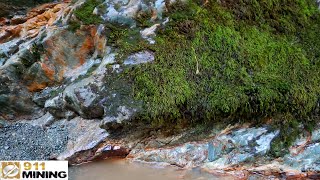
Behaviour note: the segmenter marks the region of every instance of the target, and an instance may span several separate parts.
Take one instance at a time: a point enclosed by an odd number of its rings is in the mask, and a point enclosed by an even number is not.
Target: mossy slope
[[[106,25],[109,45],[114,46],[119,50],[118,62],[121,62],[128,54],[146,49],[154,51],[156,55],[154,63],[146,64],[126,69],[125,77],[133,84],[135,98],[144,102],[145,107],[139,118],[148,120],[157,125],[171,125],[177,123],[190,124],[202,122],[210,123],[215,122],[232,123],[242,121],[248,121],[258,124],[267,120],[277,127],[282,129],[280,137],[274,144],[273,149],[274,154],[278,156],[283,151],[283,147],[287,147],[303,129],[300,125],[310,128],[314,122],[318,122],[320,83],[320,66],[319,62],[320,52],[320,15],[316,2],[312,0],[223,0],[219,1],[209,0],[203,1],[193,0],[186,3],[178,2],[166,6],[167,11],[163,14],[171,19],[165,26],[158,29],[155,45],[150,45],[144,40],[140,38],[139,29],[120,26],[108,23]],[[102,20],[97,16],[92,16],[93,9],[100,4],[101,0],[89,0],[75,12],[76,17],[84,24],[99,24]],[[151,25],[147,14],[137,18],[137,27],[142,28]],[[73,27],[77,29],[79,24],[75,23]]]
[[[315,110],[319,96],[319,41],[319,12],[312,1],[275,1],[239,0],[235,1],[209,2],[205,4],[193,2],[184,5],[180,3],[170,6],[168,14],[171,18],[170,23],[158,32],[157,43],[152,49],[156,52],[156,63],[145,65],[130,72],[132,78],[134,77],[136,97],[145,101],[147,105],[146,115],[152,119],[157,119],[175,120],[179,119],[200,120],[212,120],[224,117],[244,118],[265,117],[289,113],[296,117],[308,116]]]

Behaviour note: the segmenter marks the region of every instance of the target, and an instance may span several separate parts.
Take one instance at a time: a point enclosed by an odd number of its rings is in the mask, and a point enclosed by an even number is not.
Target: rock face
[[[136,158],[134,159],[150,162],[164,162],[181,167],[196,167],[205,164],[205,166],[211,169],[222,169],[245,162],[255,161],[255,157],[264,156],[270,148],[271,141],[276,137],[279,132],[277,131],[270,131],[266,128],[245,128],[232,131],[228,134],[219,135],[210,140],[202,142],[187,143],[182,146],[144,151],[135,151],[130,155]]]
[[[318,129],[312,133],[311,137],[303,137],[297,140],[294,145],[290,148],[290,154],[286,155],[284,158],[284,162],[289,166],[295,169],[300,170],[304,172],[309,171],[315,171],[319,172],[320,170],[319,162],[320,160],[319,154],[320,152],[320,143],[319,145],[320,137],[320,130]]]
[[[186,135],[185,133],[168,138],[163,139],[158,137],[154,140],[147,139],[147,142],[140,141],[131,151],[128,157],[134,161],[174,165],[179,167],[188,168],[201,167],[202,170],[210,172],[225,172],[245,179],[249,178],[250,174],[259,174],[270,178],[283,177],[298,179],[317,179],[319,170],[319,128],[316,128],[311,137],[302,137],[290,148],[291,152],[282,158],[275,159],[268,156],[271,143],[279,134],[279,130],[272,130],[267,127],[256,128],[240,127],[234,127],[223,130],[213,129],[212,133],[207,133],[207,139],[202,141],[195,141],[186,143],[179,145],[174,144]],[[149,144],[153,144],[151,149]]]
[[[82,117],[87,119],[98,118],[102,118],[106,122],[120,121],[132,118],[135,112],[136,112],[140,109],[141,103],[134,100],[131,96],[131,85],[124,79],[120,79],[118,78],[123,70],[128,64],[115,64],[115,54],[112,53],[105,56],[102,60],[97,61],[101,63],[95,67],[93,63],[87,67],[92,71],[85,75],[88,77],[79,76],[79,78],[68,85],[59,89],[60,93],[56,96],[46,101],[45,106],[46,109],[55,116],[59,118],[64,118],[63,114],[68,111],[72,111]],[[139,58],[135,60],[136,64],[145,63],[154,60],[152,54],[144,52],[143,53],[139,52]],[[109,64],[114,64],[109,67],[105,67]]]
[[[0,72],[0,85],[1,83],[0,90],[0,116],[5,119],[12,119],[15,117],[12,115],[17,115],[30,114],[34,112],[38,109],[33,103],[31,100],[32,94],[26,89],[22,87],[24,87],[22,83],[18,81],[19,76],[15,73],[11,73],[9,68],[6,69],[1,71]],[[12,66],[12,71],[14,71],[18,69],[20,67],[16,67]]]
[[[0,112],[4,118],[11,119],[16,116],[32,114],[39,109],[32,101],[32,92],[46,87],[49,83],[54,82],[53,76],[55,75],[54,71],[50,68],[51,64],[47,62],[56,63],[45,58],[49,56],[44,56],[44,45],[48,44],[47,39],[53,36],[53,31],[56,32],[53,22],[58,21],[67,10],[67,4],[63,3],[59,4],[46,4],[29,12],[33,15],[28,15],[28,20],[22,24],[17,25],[1,26],[0,31],[0,55],[2,62],[0,68],[1,77],[0,104],[1,108]]]
[[[72,118],[77,115],[87,119],[96,118],[104,119],[105,124],[109,122],[119,122],[126,119],[131,119],[141,106],[141,102],[136,102],[131,96],[132,90],[126,79],[116,80],[123,70],[129,66],[152,62],[154,59],[154,53],[147,51],[138,52],[135,54],[129,55],[123,64],[117,64],[115,58],[116,54],[106,47],[107,38],[105,35],[105,30],[103,25],[95,26],[84,26],[74,33],[70,31],[66,28],[67,22],[71,16],[72,12],[82,1],[80,1],[73,6],[66,3],[59,3],[45,4],[30,11],[20,25],[11,25],[0,28],[0,38],[2,43],[0,46],[2,57],[2,66],[0,66],[3,88],[0,92],[0,100],[3,107],[0,111],[3,115],[3,118],[9,119],[6,114],[10,114],[11,118],[21,115],[31,115],[40,108],[44,108],[57,118]],[[133,6],[133,3],[129,3],[128,7]],[[15,99],[17,93],[20,99]],[[121,94],[117,91],[121,89]],[[112,65],[107,68],[108,64]]]
[[[70,121],[66,122],[67,121],[59,121],[55,124],[63,125],[67,128],[69,133],[68,136],[68,142],[66,148],[66,150],[60,154],[59,153],[58,159],[68,159],[78,152],[89,150],[94,148],[107,138],[109,134],[104,130],[99,128],[99,121],[95,120],[88,121],[80,118],[75,118]]]
[[[299,154],[290,154],[285,157],[285,163],[292,167],[299,169],[302,171],[320,171],[319,162],[320,145],[319,143],[315,143],[310,145],[306,148]]]
[[[72,5],[64,2],[45,4],[31,10],[24,16],[16,16],[10,19],[2,19],[3,24],[0,28],[0,108],[0,118],[12,121],[3,125],[0,137],[3,146],[1,154],[2,159],[68,159],[70,163],[79,163],[99,158],[118,156],[126,156],[130,150],[116,141],[107,141],[109,134],[105,129],[116,130],[122,122],[132,119],[141,108],[142,103],[135,100],[132,96],[132,87],[126,78],[119,78],[125,69],[133,66],[154,61],[154,53],[150,51],[142,51],[129,55],[123,63],[119,63],[115,60],[116,55],[115,50],[107,46],[107,36],[103,25],[82,26],[74,32],[68,30],[68,21],[73,18],[72,14],[82,0]],[[28,144],[29,150],[13,151],[16,142],[21,149]],[[38,119],[35,114],[46,114]],[[17,131],[21,135],[15,135]]]

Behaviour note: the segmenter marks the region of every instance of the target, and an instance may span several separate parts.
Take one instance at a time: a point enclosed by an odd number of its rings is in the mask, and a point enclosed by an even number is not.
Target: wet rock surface
[[[276,137],[278,133],[277,131],[270,131],[266,128],[250,128],[244,129],[235,130],[226,135],[219,135],[213,138],[203,142],[186,143],[182,146],[162,149],[158,149],[147,151],[134,151],[132,156],[139,160],[150,162],[164,162],[181,167],[194,167],[202,165],[210,169],[218,169],[225,168],[245,162],[255,161],[255,157],[267,155],[266,154],[270,148],[271,140]]]
[[[284,159],[286,164],[287,164],[292,167],[299,169],[301,169],[301,171],[316,171],[320,172],[320,159],[319,155],[320,151],[320,145],[319,143],[315,143],[310,145],[303,150],[304,151],[296,155],[287,155]]]
[[[212,128],[211,133],[206,133],[208,138],[202,141],[192,141],[192,138],[187,140],[190,143],[181,143],[188,133],[192,133],[192,129],[172,136],[163,136],[161,132],[145,128],[141,129],[128,131],[126,135],[119,136],[115,136],[100,128],[100,120],[88,120],[78,117],[69,120],[57,120],[49,113],[35,120],[26,120],[12,124],[4,123],[0,131],[1,151],[2,159],[15,159],[24,160],[37,159],[41,160],[46,159],[67,159],[71,164],[75,164],[108,158],[117,157],[126,157],[134,161],[165,164],[177,166],[181,168],[192,168],[200,166],[202,170],[211,172],[220,171],[238,176],[248,177],[252,172],[263,176],[286,177],[302,177],[307,178],[318,177],[316,173],[303,173],[307,171],[317,172],[319,147],[318,143],[311,144],[305,147],[304,151],[296,155],[292,155],[288,154],[283,161],[268,159],[266,154],[270,148],[271,141],[278,135],[278,130],[271,130],[267,127],[256,128],[240,127],[232,127],[227,130]],[[20,147],[23,150],[19,151],[12,150]],[[239,165],[242,165],[239,170]]]
[[[319,135],[319,131],[318,129],[313,132],[311,136],[306,137],[302,137],[302,138],[296,140],[295,144],[290,148],[290,153],[285,156],[284,159],[284,164],[285,164],[299,171],[305,172],[312,171],[320,172],[320,168],[319,164],[320,160],[319,154],[320,152]]]

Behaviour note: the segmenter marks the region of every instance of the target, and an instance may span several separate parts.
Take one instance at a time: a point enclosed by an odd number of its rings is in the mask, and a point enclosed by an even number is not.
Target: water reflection
[[[153,165],[137,163],[130,163],[124,160],[109,160],[105,161],[102,161],[84,164],[79,166],[73,166],[69,168],[70,180],[175,180],[179,179],[186,180],[231,180],[235,178],[223,176],[215,176],[211,174],[205,173],[197,169],[188,171],[179,169],[174,167],[165,167]]]

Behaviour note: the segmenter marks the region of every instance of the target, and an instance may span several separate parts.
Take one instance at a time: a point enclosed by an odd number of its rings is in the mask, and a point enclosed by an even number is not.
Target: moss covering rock
[[[269,118],[276,127],[284,127],[288,124],[302,124],[306,126],[317,119],[319,94],[320,90],[319,65],[320,14],[316,2],[312,0],[273,1],[239,0],[235,1],[223,0],[219,2],[213,1],[200,2],[192,1],[185,3],[178,1],[170,6],[167,2],[167,11],[164,16],[169,16],[170,21],[158,30],[155,45],[145,45],[145,41],[141,40],[134,41],[128,45],[125,40],[126,36],[113,36],[111,43],[125,54],[140,49],[148,49],[155,52],[155,63],[147,64],[133,68],[127,72],[128,77],[133,78],[136,98],[145,102],[145,110],[141,118],[150,120],[156,124],[168,123],[185,121],[190,123],[195,122],[221,121],[229,123],[245,120],[255,123],[260,123]],[[128,28],[124,33],[127,35],[135,31]],[[289,125],[293,129],[299,129],[299,126]],[[284,121],[280,117],[292,117]]]
[[[86,0],[81,6],[75,10],[74,14],[77,18],[79,20],[84,24],[87,25],[94,24],[98,24],[102,23],[102,19],[97,15],[93,13],[95,8],[102,3],[102,0]],[[73,30],[76,28],[79,28],[79,24],[73,21],[70,28]]]

